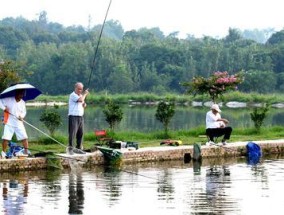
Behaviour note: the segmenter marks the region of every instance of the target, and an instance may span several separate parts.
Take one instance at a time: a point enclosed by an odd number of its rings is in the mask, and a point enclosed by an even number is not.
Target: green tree
[[[116,71],[111,73],[109,77],[108,78],[109,87],[108,88],[111,92],[120,93],[124,93],[131,92],[134,88],[134,84],[130,76],[131,76],[131,74],[129,70],[127,70],[126,65],[122,64],[121,65],[117,65],[115,69]]]
[[[243,38],[242,37],[240,30],[235,28],[229,28],[229,30],[228,34],[225,38],[225,40],[224,38],[225,42],[230,43],[234,42]]]
[[[106,122],[108,123],[110,128],[113,133],[114,131],[114,129],[117,124],[122,120],[123,116],[123,112],[121,108],[118,104],[115,104],[112,100],[108,100],[106,105],[104,109],[103,110],[103,114],[104,112]]]
[[[265,104],[265,106],[259,108],[255,107],[252,113],[250,113],[251,119],[254,123],[254,127],[255,127],[257,133],[259,133],[262,125],[263,125],[264,119],[266,118],[268,110],[269,110],[269,105],[267,104]]]
[[[272,45],[276,45],[284,42],[284,30],[282,30],[280,31],[275,33],[271,35],[272,36],[268,39],[267,43]]]
[[[7,88],[9,86],[14,83],[21,81],[21,77],[19,76],[17,72],[19,69],[16,64],[11,61],[8,61],[4,62],[0,62],[0,92],[1,92]]]
[[[164,132],[165,138],[169,137],[168,131],[169,127],[170,120],[171,120],[175,113],[175,103],[173,102],[169,102],[161,101],[163,102],[159,102],[159,104],[158,104],[155,116],[157,120],[158,120],[163,124],[164,128]]]
[[[239,89],[243,91],[244,92],[248,92],[248,93],[252,92],[263,93],[270,93],[270,92],[275,90],[277,84],[276,75],[271,71],[262,71],[254,70],[250,70],[244,73],[244,79],[245,81],[239,85]]]
[[[57,110],[58,108],[58,106],[54,106],[54,108],[53,110],[49,110],[47,109],[43,112],[42,113],[40,117],[40,121],[43,122],[43,123],[48,130],[51,136],[53,136],[55,132],[59,127],[62,123],[61,117]]]

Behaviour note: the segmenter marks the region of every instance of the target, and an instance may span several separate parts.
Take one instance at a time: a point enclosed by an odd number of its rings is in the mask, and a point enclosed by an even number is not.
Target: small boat
[[[102,152],[103,155],[107,164],[110,165],[120,165],[122,161],[122,152],[116,149],[105,147],[99,146],[95,147],[101,152]]]

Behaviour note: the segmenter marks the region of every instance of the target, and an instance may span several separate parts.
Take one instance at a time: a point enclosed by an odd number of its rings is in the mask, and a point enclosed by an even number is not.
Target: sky
[[[284,16],[282,4],[282,0],[112,0],[110,8],[108,13],[107,20],[115,20],[120,22],[124,31],[137,30],[144,27],[149,28],[158,27],[164,32],[165,36],[173,32],[179,32],[179,37],[184,39],[188,34],[197,37],[210,36],[219,38],[228,35],[228,28],[237,28],[241,30],[248,29],[260,29],[272,28],[277,31],[282,30],[284,26]],[[103,23],[110,0],[2,0],[0,7],[0,19],[8,17],[17,17],[21,16],[29,20],[38,20],[39,13],[42,11],[47,11],[47,17],[49,22],[57,22],[65,26],[80,25],[87,27],[89,23],[93,26]]]

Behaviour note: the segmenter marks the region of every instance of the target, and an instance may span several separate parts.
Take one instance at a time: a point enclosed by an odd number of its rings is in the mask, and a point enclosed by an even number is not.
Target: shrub
[[[55,131],[62,123],[60,114],[57,112],[58,106],[54,106],[54,108],[53,110],[49,110],[45,109],[44,113],[43,111],[40,117],[40,121],[43,122],[43,123],[48,130],[51,136],[53,136],[55,132]]]

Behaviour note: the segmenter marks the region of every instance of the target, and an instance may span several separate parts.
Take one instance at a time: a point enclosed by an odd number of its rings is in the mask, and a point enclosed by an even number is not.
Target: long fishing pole
[[[49,138],[62,146],[66,148],[66,145],[65,145],[52,137],[39,129],[26,121],[22,119],[22,121],[31,127],[43,134]]]
[[[91,71],[89,77],[88,83],[87,85],[87,89],[89,88],[90,82],[95,66],[96,58],[98,51],[98,50],[100,43],[102,34],[105,24],[109,10],[110,6],[111,6],[112,0],[110,0],[106,13],[104,19],[100,32],[98,40],[96,47],[94,56],[91,67]]]
[[[66,148],[66,145],[65,145],[52,137],[46,133],[36,127],[23,119],[18,118],[17,116],[9,112],[8,113],[13,116],[19,120],[24,122],[26,124],[38,131],[46,136],[57,143]]]

